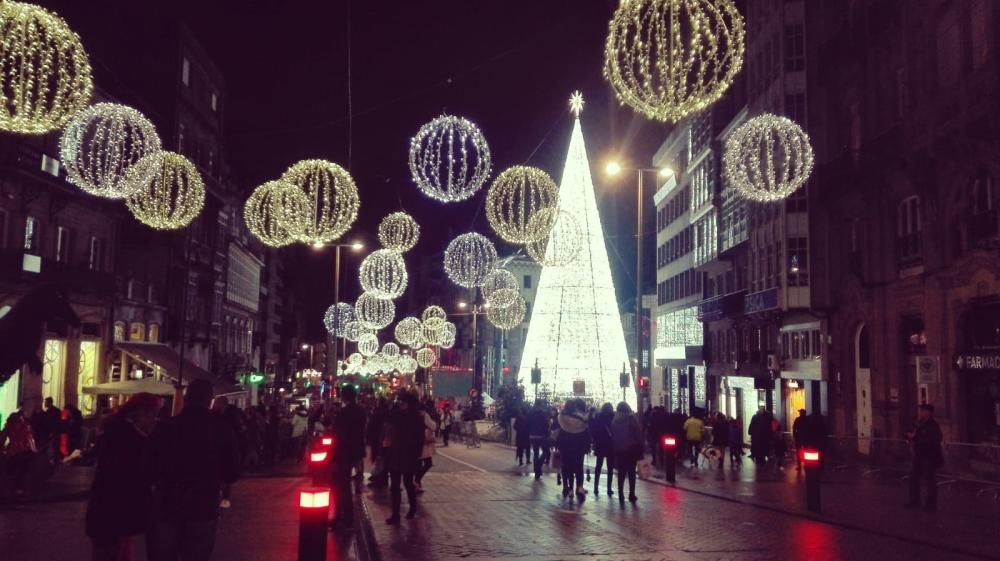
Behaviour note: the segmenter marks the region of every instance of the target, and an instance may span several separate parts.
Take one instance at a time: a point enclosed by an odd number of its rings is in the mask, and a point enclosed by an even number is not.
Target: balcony
[[[45,258],[41,259],[39,273],[24,271],[24,252],[20,250],[0,250],[0,280],[11,282],[19,282],[33,285],[50,284],[64,288],[71,294],[88,294],[110,298],[116,289],[113,274],[91,270],[84,264],[74,265]]]
[[[746,290],[741,290],[735,292],[707,299],[698,304],[697,318],[701,321],[709,321],[726,317],[737,317],[743,315],[745,303]]]
[[[744,314],[750,314],[762,312],[770,310],[777,309],[779,305],[778,287],[772,288],[745,295],[744,300]]]

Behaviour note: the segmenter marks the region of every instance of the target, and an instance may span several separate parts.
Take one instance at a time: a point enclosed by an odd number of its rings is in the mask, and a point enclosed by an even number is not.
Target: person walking
[[[409,506],[407,518],[413,518],[417,512],[417,495],[413,478],[420,468],[420,457],[423,446],[425,425],[422,414],[418,408],[418,400],[415,395],[405,392],[400,394],[397,405],[389,414],[384,443],[387,447],[386,456],[386,465],[389,472],[392,514],[385,524],[394,525],[400,523],[402,485],[406,490]]]
[[[743,433],[739,418],[734,418],[729,421],[729,425],[728,429],[729,433],[729,445],[730,463],[733,468],[741,466],[744,446]]]
[[[651,409],[649,412],[646,435],[647,444],[651,452],[652,462],[654,466],[662,465],[662,448],[659,444],[666,429],[667,417],[667,413],[663,407],[658,406]]]
[[[604,402],[600,411],[590,422],[590,431],[595,458],[594,479],[594,492],[596,496],[599,492],[603,464],[607,464],[607,496],[613,496],[613,481],[614,477],[613,466],[614,446],[611,433],[611,425],[615,414],[613,404]]]
[[[528,416],[527,429],[532,450],[533,465],[535,477],[535,480],[540,480],[542,475],[542,467],[549,455],[548,445],[549,431],[549,417],[542,400],[536,400],[534,407]]]
[[[388,482],[388,473],[385,466],[385,451],[383,444],[385,425],[388,419],[389,408],[387,400],[383,397],[379,397],[367,426],[366,438],[370,451],[372,466],[372,471],[369,477],[369,486],[376,488],[384,487]]]
[[[928,511],[935,511],[937,507],[937,490],[936,473],[943,463],[942,441],[943,437],[940,427],[933,417],[934,407],[929,404],[921,404],[918,410],[918,418],[914,429],[906,434],[911,446],[913,461],[909,481],[909,501],[904,505],[908,508],[921,508],[921,483],[926,487],[926,500],[923,504],[923,508]]]
[[[586,489],[584,485],[584,457],[589,450],[591,438],[585,413],[586,407],[583,401],[579,399],[572,399],[567,402],[562,413],[557,417],[558,435],[555,443],[561,454],[562,464],[563,496],[567,497],[571,495],[575,486],[576,495],[582,500],[586,493]]]
[[[450,404],[446,403],[443,408],[442,415],[442,432],[443,446],[448,448],[453,425],[455,420],[453,412]]]
[[[782,428],[781,422],[778,418],[772,417],[771,422],[771,432],[773,440],[772,447],[774,455],[776,470],[784,470],[783,464],[786,451],[785,434]]]
[[[304,456],[308,441],[309,414],[306,408],[300,404],[295,410],[292,416],[291,423],[291,436],[292,446],[295,451],[295,458],[300,459]]]
[[[773,433],[771,427],[771,414],[762,407],[755,413],[751,419],[747,432],[751,439],[751,450],[750,457],[758,465],[766,463],[767,459],[771,454],[771,446],[773,442]]]
[[[617,409],[611,424],[611,431],[614,453],[614,461],[617,472],[617,484],[620,504],[624,505],[625,498],[624,491],[624,481],[627,476],[629,483],[629,492],[628,501],[633,502],[638,501],[635,494],[636,476],[636,465],[643,456],[643,439],[641,423],[633,413],[629,405],[623,401],[618,404]]]
[[[433,465],[433,458],[435,451],[437,423],[427,408],[433,409],[433,402],[430,402],[421,413],[424,427],[423,442],[420,458],[420,465],[414,481],[415,487],[417,493],[423,493],[422,481],[424,476],[430,470]]]
[[[147,555],[151,561],[208,561],[214,547],[221,489],[224,484],[232,484],[239,477],[239,463],[236,439],[230,424],[209,410],[213,395],[212,383],[205,379],[196,379],[189,384],[185,392],[183,409],[179,414],[160,423],[150,435],[148,461],[146,470],[153,484],[152,522],[147,537]]]
[[[806,423],[807,415],[807,411],[804,409],[798,409],[798,415],[792,425],[792,435],[795,448],[796,466],[797,471],[801,471],[802,467],[802,452],[804,448],[802,438]]]
[[[332,476],[336,505],[336,513],[335,528],[346,530],[354,525],[354,515],[352,493],[352,470],[359,461],[363,461],[365,456],[366,416],[365,411],[357,402],[357,392],[353,385],[347,385],[342,388],[340,395],[344,405],[337,415],[336,421],[333,425]]]
[[[683,427],[692,469],[698,467],[698,460],[704,436],[704,431],[705,423],[700,417],[700,413],[696,411],[685,420]]]
[[[161,406],[160,398],[148,393],[140,393],[132,396],[108,422],[96,448],[97,465],[88,500],[85,518],[85,531],[92,543],[92,561],[132,561],[132,537],[145,533],[152,499],[151,486],[143,469],[149,435],[155,426]]]
[[[245,455],[245,423],[238,408],[230,405],[228,399],[224,395],[215,399],[212,406],[212,412],[217,415],[229,425],[236,439],[239,465],[242,466]],[[219,507],[223,509],[227,509],[231,508],[231,493],[232,489],[231,484],[227,482],[223,482],[222,487],[222,496]]]
[[[718,467],[721,471],[724,466],[724,462],[726,455],[726,451],[729,446],[729,438],[730,434],[729,421],[723,413],[717,412],[715,417],[712,422],[712,436],[713,440],[712,445],[718,452]],[[733,464],[731,460],[731,468]]]
[[[516,457],[519,467],[531,463],[531,445],[530,436],[528,430],[528,414],[521,405],[518,410],[513,424],[516,453]]]
[[[29,495],[32,488],[32,465],[35,460],[38,450],[32,430],[22,411],[15,411],[8,416],[3,429],[0,433],[0,453],[3,457],[5,483],[1,478],[0,483],[8,489],[0,488],[0,499],[10,494],[15,500],[20,500]]]

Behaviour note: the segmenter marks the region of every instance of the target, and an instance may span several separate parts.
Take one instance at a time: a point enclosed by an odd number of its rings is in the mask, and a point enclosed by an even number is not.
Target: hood
[[[570,415],[560,414],[558,417],[558,423],[561,430],[574,434],[583,432],[587,429],[587,424],[584,418],[572,414]]]

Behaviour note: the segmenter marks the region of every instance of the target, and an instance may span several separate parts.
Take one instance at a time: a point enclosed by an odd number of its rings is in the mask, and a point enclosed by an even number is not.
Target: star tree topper
[[[578,117],[582,111],[584,104],[584,102],[581,91],[577,90],[572,93],[569,104],[571,111],[574,115],[574,116]]]

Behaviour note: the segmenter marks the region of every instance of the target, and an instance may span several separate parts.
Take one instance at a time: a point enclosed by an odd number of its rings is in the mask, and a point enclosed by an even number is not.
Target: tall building
[[[542,267],[532,259],[522,256],[515,256],[506,262],[504,268],[511,272],[519,282],[521,296],[525,299],[526,305],[525,321],[522,325],[507,332],[503,336],[502,376],[504,382],[514,382],[518,380],[525,385],[530,384],[530,377],[526,379],[519,378],[522,355],[527,338],[528,328],[535,299]]]

